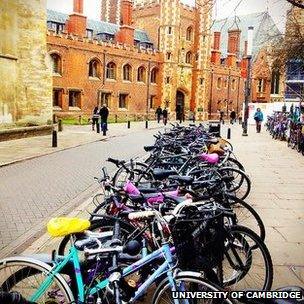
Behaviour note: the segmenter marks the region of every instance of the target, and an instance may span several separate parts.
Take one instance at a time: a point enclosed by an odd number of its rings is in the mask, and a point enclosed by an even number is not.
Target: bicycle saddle
[[[167,178],[171,175],[175,175],[176,173],[176,171],[174,170],[169,170],[157,168],[155,169],[153,169],[153,175],[156,180],[161,180]]]
[[[47,230],[51,237],[60,237],[76,233],[84,232],[86,230],[91,226],[90,221],[82,219],[76,218],[59,217],[57,218],[52,218],[47,224]]]
[[[181,183],[187,185],[189,185],[193,183],[193,177],[187,176],[171,175],[173,176],[169,176],[168,179],[180,182]]]
[[[199,155],[199,157],[201,160],[206,161],[210,164],[217,164],[219,161],[219,155],[215,153],[207,154],[208,153],[203,153]]]
[[[147,152],[152,151],[157,148],[157,147],[153,145],[154,146],[144,146],[144,150]]]

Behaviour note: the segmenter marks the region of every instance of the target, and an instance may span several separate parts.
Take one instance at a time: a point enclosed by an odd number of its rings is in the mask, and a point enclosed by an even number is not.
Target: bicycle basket
[[[198,271],[203,271],[207,269],[213,268],[221,263],[223,259],[224,243],[224,231],[223,216],[211,217],[213,218],[194,220],[182,220],[175,223],[171,228],[172,237],[174,242],[179,267],[183,270]]]

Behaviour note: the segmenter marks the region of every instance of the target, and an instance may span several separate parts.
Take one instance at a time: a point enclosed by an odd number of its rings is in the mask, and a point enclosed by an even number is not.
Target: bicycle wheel
[[[241,170],[235,168],[225,167],[223,168],[219,168],[218,170],[221,175],[225,180],[225,182],[226,188],[229,193],[233,194],[240,199],[243,200],[249,195],[251,188],[251,182],[249,178],[246,174],[246,173]]]
[[[242,200],[232,195],[227,195],[227,198],[231,208],[232,208],[235,213],[237,217],[237,221],[239,225],[244,226],[249,228],[253,231],[254,231],[264,242],[266,233],[264,224],[258,213],[248,204]]]
[[[222,291],[222,289],[204,279],[200,273],[191,272],[187,272],[187,274],[183,274],[183,272],[179,273],[174,279],[176,285],[183,291],[211,292]],[[160,283],[153,296],[152,303],[155,304],[162,304],[162,303],[166,304],[175,303],[173,297],[171,288],[167,277]],[[229,299],[224,300],[214,299],[188,299],[187,303],[203,303],[207,304],[208,303],[213,303],[232,304],[233,302]],[[185,300],[181,300],[181,304],[185,302]]]
[[[229,289],[240,290],[248,289],[265,290],[270,290],[272,285],[273,277],[273,267],[271,257],[266,246],[259,236],[249,229],[245,227],[236,225],[228,228],[225,242],[224,257],[222,266],[223,278],[223,283],[224,287],[229,286]]]
[[[116,172],[113,178],[113,184],[118,187],[122,187],[125,185],[126,181],[131,179],[136,183],[140,180],[142,182],[144,182],[146,178],[145,178],[148,174],[149,178],[153,178],[149,172],[149,170],[147,173],[148,166],[147,164],[138,162],[134,162],[132,165],[130,162],[125,164],[125,165],[128,169],[132,170],[132,174],[133,172],[135,177],[131,178],[131,172],[127,171],[124,167],[120,167]],[[133,168],[130,167],[133,166]]]
[[[33,296],[41,285],[46,279],[48,274],[52,271],[49,265],[33,259],[22,257],[15,257],[9,258],[0,261],[0,291],[9,292],[13,291],[18,292],[26,299],[34,302],[38,304],[55,304],[59,303],[66,304],[74,303],[74,296],[65,279],[59,274],[53,276],[52,282],[45,292],[38,298],[33,298]]]
[[[231,157],[229,157],[224,165],[227,167],[232,167],[240,170],[245,171],[244,166],[237,160]]]

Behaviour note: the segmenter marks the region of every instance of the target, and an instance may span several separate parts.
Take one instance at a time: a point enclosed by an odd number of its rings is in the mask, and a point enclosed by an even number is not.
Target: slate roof
[[[253,51],[253,55],[256,55],[259,50],[264,46],[271,43],[272,39],[278,39],[281,33],[272,18],[268,12],[261,12],[259,13],[254,13],[246,15],[240,15],[218,20],[215,21],[212,27],[212,32],[218,31],[221,32],[221,40],[220,49],[223,57],[226,57],[227,52],[228,36],[228,30],[237,28],[241,30],[240,53],[243,54],[244,50],[244,43],[247,39],[247,31],[249,26],[253,26],[254,28]]]
[[[104,33],[108,34],[113,35],[119,30],[119,26],[116,24],[88,19],[87,22],[87,29],[92,30],[95,35],[100,33]],[[59,12],[47,9],[47,21],[55,22],[64,24],[68,18],[68,16],[70,15]],[[144,30],[136,29],[135,28],[134,39],[139,42],[144,43],[148,43],[152,44],[151,40],[149,39],[148,35]]]

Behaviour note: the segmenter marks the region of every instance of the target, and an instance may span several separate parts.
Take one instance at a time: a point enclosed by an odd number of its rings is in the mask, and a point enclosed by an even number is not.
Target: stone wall
[[[49,56],[47,56],[46,37],[46,0],[1,0],[0,5],[0,80],[0,129],[10,124],[25,125],[42,125],[51,122],[52,114],[52,81]]]

